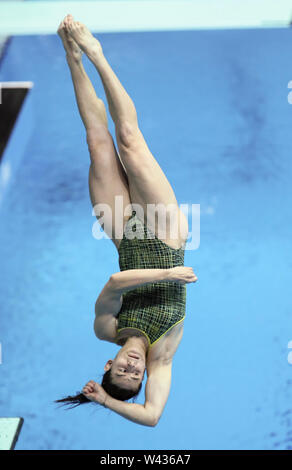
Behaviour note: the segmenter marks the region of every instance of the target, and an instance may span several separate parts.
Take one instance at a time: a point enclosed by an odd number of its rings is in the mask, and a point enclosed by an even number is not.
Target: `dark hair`
[[[139,385],[138,389],[135,391],[124,388],[117,385],[112,382],[111,371],[112,370],[108,370],[108,371],[104,373],[101,385],[108,394],[112,397],[119,400],[124,401],[137,397],[142,387],[142,380]],[[66,398],[55,400],[55,403],[61,403],[64,405],[72,405],[68,407],[71,409],[83,404],[92,402],[86,396],[81,393],[74,396],[69,396]]]

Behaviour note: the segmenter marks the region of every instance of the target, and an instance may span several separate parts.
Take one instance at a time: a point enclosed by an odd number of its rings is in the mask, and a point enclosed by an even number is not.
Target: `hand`
[[[108,395],[105,391],[101,385],[91,380],[83,387],[82,392],[86,398],[90,400],[98,403],[104,406],[105,406],[105,402]]]
[[[174,281],[180,284],[192,283],[197,281],[197,277],[194,273],[192,268],[190,267],[178,266],[177,267],[171,268],[169,270],[169,279],[170,281]]]

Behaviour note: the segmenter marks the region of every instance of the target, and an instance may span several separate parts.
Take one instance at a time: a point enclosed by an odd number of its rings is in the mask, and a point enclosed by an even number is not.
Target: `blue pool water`
[[[87,185],[88,157],[84,131],[77,110],[62,47],[57,36],[14,37],[1,64],[0,81],[29,80],[35,84],[28,97],[33,111],[33,123],[25,145],[20,140],[16,152],[20,162],[0,208],[0,300],[0,340],[2,347],[2,363],[0,367],[0,416],[24,416],[24,424],[16,449],[292,449],[292,366],[288,361],[288,344],[292,339],[291,303],[292,259],[291,244],[292,106],[288,104],[288,82],[292,80],[290,29],[163,32],[99,35],[105,55],[136,104],[140,125],[149,146],[174,187],[179,203],[201,204],[201,239],[199,249],[186,252],[186,265],[193,267],[200,281],[187,287],[187,315],[183,340],[175,356],[170,397],[158,426],[152,429],[139,426],[93,404],[65,412],[52,404],[55,399],[79,390],[90,379],[99,380],[106,361],[119,351],[115,345],[98,341],[93,334],[94,307],[95,299],[111,273],[118,270],[117,252],[111,240],[95,240],[91,233],[93,223]],[[106,99],[101,83],[92,66],[86,61],[86,68],[101,98]],[[143,402],[143,392],[137,402]]]

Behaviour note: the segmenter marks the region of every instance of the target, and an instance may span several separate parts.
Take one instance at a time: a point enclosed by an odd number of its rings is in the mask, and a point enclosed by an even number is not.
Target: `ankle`
[[[97,48],[92,49],[91,51],[87,53],[87,55],[90,61],[97,67],[105,60],[105,58],[103,54],[102,48],[97,47]]]

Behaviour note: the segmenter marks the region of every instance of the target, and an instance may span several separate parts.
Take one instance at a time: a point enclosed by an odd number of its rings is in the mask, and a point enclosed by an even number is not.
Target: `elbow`
[[[145,417],[145,424],[150,427],[153,427],[157,426],[158,423],[161,416],[161,412],[160,411],[155,409],[155,407],[148,404],[147,403],[145,407],[147,411],[147,413]]]
[[[156,427],[159,421],[159,417],[155,416],[153,416],[150,421],[149,426],[152,427]]]
[[[157,426],[159,420],[153,420],[149,426],[153,428]]]
[[[112,290],[118,290],[118,285],[116,273],[111,275],[107,284],[108,287]]]
[[[116,274],[114,273],[115,274],[111,274],[111,277],[110,275],[108,283],[111,284],[115,283],[116,278]]]

